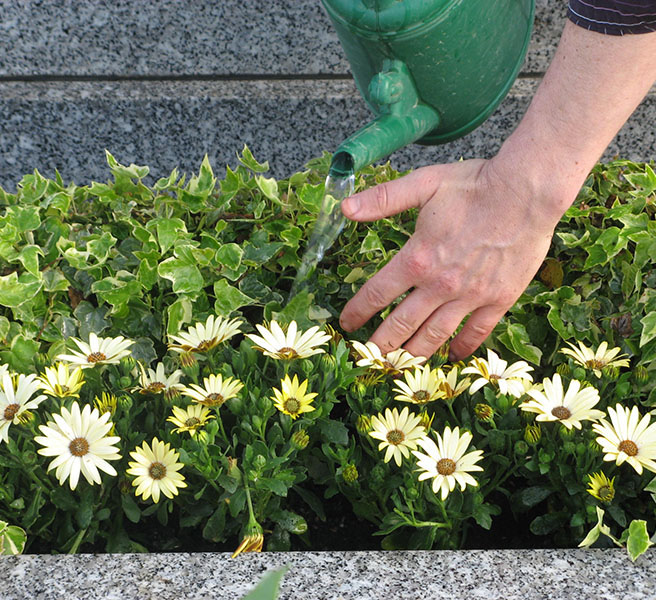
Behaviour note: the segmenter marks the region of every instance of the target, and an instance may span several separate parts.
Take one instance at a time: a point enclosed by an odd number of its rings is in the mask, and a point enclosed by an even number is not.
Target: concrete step
[[[56,556],[41,555],[5,557],[0,562],[3,600],[60,600],[64,598],[79,600],[179,600],[241,600],[268,571],[289,567],[282,581],[279,600],[388,600],[392,598],[412,600],[612,600],[653,600],[656,581],[656,551],[650,550],[633,564],[624,549],[602,550],[500,550],[381,552],[303,552],[246,554],[232,560],[227,553],[90,555]]]
[[[351,80],[258,80],[254,81],[116,82],[0,82],[0,186],[12,190],[22,175],[38,168],[44,175],[52,176],[57,168],[64,178],[82,184],[94,180],[104,181],[110,178],[103,153],[106,148],[125,164],[133,163],[150,165],[154,177],[166,176],[176,166],[188,173],[196,171],[206,153],[219,176],[223,174],[225,165],[236,165],[235,155],[246,143],[258,159],[270,161],[272,175],[281,178],[301,169],[308,160],[338,146],[340,142],[372,117]],[[465,137],[445,145],[433,147],[412,145],[397,152],[390,158],[394,167],[403,169],[464,158],[492,156],[519,121],[535,90],[539,80],[530,78],[517,80],[509,95],[486,123]],[[652,92],[637,110],[605,153],[605,159],[618,155],[635,160],[648,160],[656,156],[656,93]]]
[[[238,0],[161,0],[150,2],[92,0],[78,1],[9,0],[2,3],[0,21],[0,77],[34,76],[135,77],[266,75],[348,74],[349,67],[332,26],[319,0],[274,0],[263,4]],[[533,38],[523,70],[528,73],[543,72],[554,49],[565,19],[566,5],[564,1],[537,0]]]

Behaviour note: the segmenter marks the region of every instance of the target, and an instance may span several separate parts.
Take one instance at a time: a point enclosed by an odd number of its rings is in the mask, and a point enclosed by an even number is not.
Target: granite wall
[[[220,175],[226,164],[235,165],[235,155],[246,143],[258,158],[269,160],[274,176],[285,176],[325,150],[332,151],[343,139],[370,119],[370,113],[354,87],[345,57],[319,0],[274,0],[266,4],[233,0],[159,0],[155,2],[116,0],[6,0],[0,7],[0,185],[11,190],[22,174],[37,168],[50,177],[57,168],[65,179],[80,183],[108,178],[103,149],[108,149],[123,163],[149,164],[154,176],[166,175],[175,165],[188,172],[196,170],[205,153]],[[458,141],[434,148],[411,146],[391,156],[394,166],[402,168],[467,157],[492,155],[520,119],[552,55],[565,19],[566,1],[537,0],[536,21],[529,52],[519,77],[505,101],[482,127]],[[656,154],[656,136],[651,126],[656,120],[656,96],[649,95],[606,153],[645,161]]]

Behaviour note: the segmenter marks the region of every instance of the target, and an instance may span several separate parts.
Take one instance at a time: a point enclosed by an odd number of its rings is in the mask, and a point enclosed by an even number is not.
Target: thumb
[[[341,209],[346,218],[356,221],[371,221],[397,214],[411,208],[423,206],[434,195],[438,188],[440,165],[425,167],[398,179],[383,183],[342,200]]]

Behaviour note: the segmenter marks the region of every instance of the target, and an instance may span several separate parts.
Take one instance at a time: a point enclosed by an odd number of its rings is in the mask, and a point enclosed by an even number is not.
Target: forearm
[[[522,121],[504,144],[497,157],[501,172],[510,167],[524,188],[543,198],[556,220],[568,208],[589,172],[613,138],[644,97],[656,79],[656,33],[636,35],[610,36],[588,31],[569,22],[565,27],[557,52]]]

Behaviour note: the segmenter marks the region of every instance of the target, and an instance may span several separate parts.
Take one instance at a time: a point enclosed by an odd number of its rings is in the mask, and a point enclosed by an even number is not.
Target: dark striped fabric
[[[656,0],[569,0],[568,15],[569,19],[577,25],[593,31],[611,35],[621,35],[635,33],[646,33],[656,31]]]

